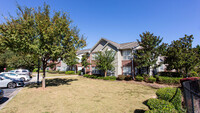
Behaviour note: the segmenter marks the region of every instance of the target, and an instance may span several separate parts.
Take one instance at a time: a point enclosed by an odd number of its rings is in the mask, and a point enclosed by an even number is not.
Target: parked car
[[[1,88],[0,91],[0,100],[3,98],[4,92]]]
[[[18,80],[22,80],[24,82],[25,81],[29,81],[31,79],[29,75],[23,74],[18,74],[10,72],[3,72],[2,74],[5,76]]]
[[[29,70],[25,69],[18,69],[9,71],[9,72],[15,73],[19,75],[29,75],[27,76],[31,77],[31,72]]]
[[[18,86],[24,86],[24,82],[20,80],[13,79],[3,75],[4,74],[0,74],[0,86],[1,88],[5,87],[10,88],[14,88]]]

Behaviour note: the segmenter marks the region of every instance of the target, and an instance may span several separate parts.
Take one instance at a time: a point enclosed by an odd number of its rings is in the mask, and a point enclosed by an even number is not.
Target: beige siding
[[[106,44],[107,42],[103,40],[101,41],[100,42],[95,48],[92,52],[97,52],[103,49],[103,48]]]

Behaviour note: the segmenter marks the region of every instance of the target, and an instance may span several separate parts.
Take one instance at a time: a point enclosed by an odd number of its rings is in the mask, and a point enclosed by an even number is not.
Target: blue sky
[[[194,38],[193,47],[200,43],[200,0],[1,0],[0,9],[0,14],[7,16],[9,12],[12,15],[16,16],[16,6],[17,2],[22,6],[35,7],[43,5],[44,1],[49,4],[52,10],[68,12],[75,25],[79,27],[82,34],[84,34],[87,39],[88,46],[85,48],[91,48],[102,37],[114,41],[118,43],[122,43],[136,41],[136,39],[140,39],[139,34],[146,31],[149,31],[155,34],[155,35],[163,37],[163,42],[170,43],[174,40],[178,39],[186,34],[190,35],[193,34]],[[4,22],[2,15],[0,18],[0,23]]]

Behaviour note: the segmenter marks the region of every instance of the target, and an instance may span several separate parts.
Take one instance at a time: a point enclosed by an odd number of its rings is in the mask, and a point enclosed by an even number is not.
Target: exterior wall
[[[100,41],[98,45],[94,48],[93,52],[97,52],[103,49],[103,48],[106,44],[107,42],[103,40],[101,41]]]

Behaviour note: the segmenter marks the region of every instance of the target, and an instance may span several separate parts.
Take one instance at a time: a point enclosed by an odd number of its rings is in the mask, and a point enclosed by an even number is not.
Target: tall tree
[[[147,72],[149,75],[150,70],[150,66],[154,69],[160,65],[161,64],[156,64],[157,59],[160,54],[165,54],[165,51],[163,50],[167,50],[164,48],[166,48],[166,44],[162,43],[161,45],[161,43],[163,39],[164,38],[160,38],[160,36],[154,36],[153,33],[147,32],[140,34],[140,38],[142,39],[136,41],[138,42],[138,43],[141,48],[136,50],[136,52],[134,54],[135,58],[134,60],[137,64],[137,66],[136,67],[140,69],[143,68],[147,68]]]
[[[198,54],[198,50],[192,47],[192,43],[194,38],[193,35],[187,36],[186,34],[185,37],[181,38],[178,40],[173,41],[169,46],[167,50],[167,57],[165,61],[166,64],[168,64],[167,69],[170,70],[175,69],[178,71],[176,72],[181,72],[186,74],[186,76],[188,75],[189,71],[194,69],[194,68],[199,62]]]
[[[98,69],[104,72],[104,76],[106,77],[107,75],[107,71],[110,70],[112,71],[114,68],[113,62],[115,59],[115,54],[117,54],[113,51],[111,50],[107,50],[104,52],[101,51],[97,53],[95,59],[96,65]]]
[[[66,13],[59,12],[55,12],[51,17],[50,14],[50,9],[49,5],[44,4],[43,8],[39,7],[35,9],[33,8],[29,8],[25,7],[25,8],[18,7],[19,12],[17,13],[17,17],[15,18],[11,17],[11,18],[7,20],[7,22],[0,25],[0,33],[2,33],[1,39],[5,45],[12,49],[13,51],[20,52],[27,54],[31,54],[36,56],[40,58],[42,62],[43,68],[43,74],[42,87],[45,88],[45,70],[48,64],[48,60],[56,61],[59,57],[61,60],[72,51],[74,51],[77,49],[84,47],[86,44],[85,39],[79,34],[79,30],[75,27],[72,26],[72,21]]]
[[[87,53],[83,55],[82,54],[81,63],[84,68],[84,72],[86,75],[86,67],[91,64],[87,62],[89,61],[87,61],[89,57],[89,54]]]

